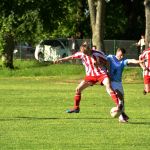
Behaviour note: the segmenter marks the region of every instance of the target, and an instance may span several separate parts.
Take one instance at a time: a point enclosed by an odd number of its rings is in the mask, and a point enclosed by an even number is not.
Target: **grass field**
[[[142,95],[143,85],[142,83],[124,84],[126,104],[126,111],[130,117],[129,122],[130,123],[124,124],[119,123],[117,119],[111,118],[109,114],[110,109],[114,106],[113,102],[110,97],[106,93],[104,88],[98,85],[88,88],[83,92],[81,104],[81,112],[78,114],[69,114],[65,113],[65,110],[73,106],[73,100],[75,88],[81,79],[75,80],[58,77],[13,77],[9,78],[1,77],[0,80],[0,150],[67,150],[82,150],[86,149],[93,150],[95,149],[100,150],[150,150],[150,95],[144,96]]]

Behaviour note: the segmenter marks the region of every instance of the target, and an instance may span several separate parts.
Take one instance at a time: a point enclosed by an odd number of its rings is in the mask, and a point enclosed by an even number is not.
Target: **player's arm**
[[[57,60],[54,61],[54,63],[60,63],[66,61],[74,59],[73,58],[73,56],[69,56],[67,57],[61,58]]]
[[[128,59],[127,62],[127,64],[138,64],[143,63],[143,60],[130,59]]]

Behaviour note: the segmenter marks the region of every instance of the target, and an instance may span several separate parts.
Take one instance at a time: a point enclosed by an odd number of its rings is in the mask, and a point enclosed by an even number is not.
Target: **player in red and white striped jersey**
[[[85,66],[86,74],[85,78],[81,82],[77,87],[76,89],[76,93],[74,99],[74,108],[72,109],[67,110],[67,113],[79,113],[80,109],[81,92],[86,88],[95,84],[98,82],[101,84],[105,85],[107,90],[115,103],[116,103],[119,112],[122,108],[122,103],[115,92],[111,87],[109,78],[107,74],[107,70],[105,66],[107,64],[107,60],[103,52],[98,51],[94,51],[88,48],[87,44],[82,44],[80,48],[80,52],[75,53],[74,55],[59,59],[56,61],[54,62],[56,63],[63,62],[61,61],[66,61],[74,59],[81,59],[84,66]]]
[[[95,50],[91,51],[91,55],[87,55],[80,51],[81,52],[78,52],[71,56],[73,60],[74,59],[81,59],[84,66],[85,66],[86,76],[100,76],[102,74],[106,74],[107,72],[106,67],[103,66],[105,65],[101,65],[101,67],[96,66],[96,62],[98,58],[102,63],[106,65],[107,61],[105,55],[104,56],[103,52],[93,51]]]
[[[144,62],[142,63],[140,63],[141,68],[143,69],[144,81],[144,89],[143,93],[145,96],[146,93],[150,93],[150,42],[149,44],[149,48],[144,50],[140,56],[139,57],[140,60],[144,60]]]

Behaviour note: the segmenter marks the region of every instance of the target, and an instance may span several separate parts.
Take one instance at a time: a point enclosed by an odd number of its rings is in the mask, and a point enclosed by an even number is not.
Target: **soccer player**
[[[149,44],[149,48],[144,50],[143,52],[139,57],[140,60],[143,60],[143,63],[140,63],[140,65],[143,70],[144,80],[144,89],[143,94],[146,95],[148,93],[150,93],[150,42]]]
[[[137,42],[139,43],[136,43],[137,47],[138,45],[140,49],[140,53],[142,53],[145,48],[145,36],[143,35],[141,35],[141,39]]]
[[[73,109],[69,109],[65,112],[70,113],[79,113],[80,111],[80,106],[81,94],[84,89],[97,83],[98,82],[101,84],[105,85],[106,88],[109,94],[113,100],[116,104],[117,110],[119,112],[121,112],[122,108],[121,100],[118,97],[116,93],[111,87],[109,78],[107,74],[107,70],[105,66],[107,62],[107,60],[103,52],[95,51],[90,49],[86,43],[83,43],[80,48],[80,51],[75,53],[74,55],[59,59],[54,62],[54,63],[58,63],[64,61],[66,61],[74,59],[81,59],[83,64],[85,67],[86,74],[85,78],[81,81],[79,85],[77,86],[74,98],[74,105]]]
[[[118,48],[116,52],[116,55],[109,55],[108,54],[107,59],[109,63],[109,71],[110,75],[111,85],[113,89],[114,90],[116,91],[119,97],[119,98],[123,100],[123,111],[124,109],[124,92],[122,82],[122,74],[125,66],[127,66],[129,64],[139,64],[141,61],[133,59],[128,59],[124,58],[124,56],[125,52],[126,52],[124,48]],[[119,117],[119,122],[128,122],[126,121],[130,118],[124,113],[124,110]]]

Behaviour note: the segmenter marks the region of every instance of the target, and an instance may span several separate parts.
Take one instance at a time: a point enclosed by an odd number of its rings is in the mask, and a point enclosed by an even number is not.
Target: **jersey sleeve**
[[[81,59],[83,54],[80,52],[76,52],[73,56],[72,54],[72,58],[75,59]]]
[[[125,67],[126,66],[128,65],[128,59],[124,59],[123,63]]]
[[[112,55],[109,55],[106,57],[108,62],[112,61],[111,60]]]

